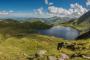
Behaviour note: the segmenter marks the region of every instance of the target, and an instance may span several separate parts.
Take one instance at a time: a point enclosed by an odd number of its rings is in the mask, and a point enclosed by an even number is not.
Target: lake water
[[[39,33],[47,35],[49,35],[57,37],[63,38],[67,40],[73,40],[77,38],[80,34],[79,31],[70,27],[65,27],[59,26],[55,26],[47,30],[40,30]]]

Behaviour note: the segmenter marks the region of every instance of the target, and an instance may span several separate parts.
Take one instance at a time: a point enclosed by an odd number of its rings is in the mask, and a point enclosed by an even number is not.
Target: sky
[[[45,18],[55,16],[61,17],[62,15],[62,17],[65,16],[70,16],[68,17],[73,16],[71,17],[75,16],[78,17],[76,16],[80,16],[89,10],[90,6],[89,8],[90,4],[90,0],[0,0],[0,17],[36,17]]]

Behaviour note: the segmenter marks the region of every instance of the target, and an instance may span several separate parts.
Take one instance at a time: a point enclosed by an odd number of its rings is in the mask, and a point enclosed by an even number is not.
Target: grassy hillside
[[[23,36],[33,33],[37,33],[37,30],[48,29],[52,27],[52,25],[47,24],[40,21],[35,21],[31,22],[25,21],[21,21],[10,19],[3,19],[5,20],[0,20],[0,33],[4,35],[5,36],[6,35],[10,36],[14,35],[12,36]],[[6,36],[6,37],[7,37],[8,36]]]
[[[48,29],[52,27],[52,25],[44,23],[40,21],[29,22],[25,21],[21,22],[23,21],[19,21],[10,19],[5,19],[7,20],[0,20],[0,60],[32,60],[30,59],[35,60],[49,60],[48,57],[50,56],[54,56],[56,58],[61,58],[62,56],[62,54],[66,54],[69,58],[69,60],[87,60],[89,59],[82,57],[84,56],[82,55],[87,56],[89,55],[90,57],[90,39],[74,40],[66,40],[59,38],[57,38],[53,36],[40,35],[37,31],[38,29],[42,30],[40,29]],[[65,26],[69,26],[74,28],[80,30],[80,27],[79,29],[77,28],[81,26],[74,25],[74,22],[73,21],[69,21],[69,22],[61,24],[61,25]],[[57,50],[58,43],[60,43],[63,42],[64,44],[64,45],[61,50]],[[46,52],[44,55],[44,57],[43,58],[36,53],[39,53],[43,56],[42,53],[43,53]],[[40,53],[40,51],[44,51],[42,52]]]
[[[75,60],[79,59],[84,60],[86,60],[78,55],[89,55],[90,53],[90,39],[85,40],[73,41],[75,40],[69,41],[58,38],[56,38],[52,36],[53,37],[49,36],[42,35],[36,34],[30,34],[32,35],[28,35],[27,37],[20,38],[14,37],[10,37],[6,39],[1,38],[0,41],[0,60],[30,60],[26,58],[30,58],[31,56],[35,56],[35,53],[39,50],[45,50],[47,51],[46,56],[53,56],[51,55],[58,57],[60,57],[61,53],[65,53],[66,54],[70,57],[74,55],[75,54],[77,54],[78,58],[77,59],[73,57],[72,59]],[[62,51],[58,51],[57,48],[57,44],[61,42],[64,42],[65,44],[65,46],[60,50]],[[75,48],[75,50],[74,50],[71,48],[67,48],[68,44],[69,45],[75,44],[73,43],[77,43],[73,46],[71,46]],[[44,57],[43,59],[45,59]]]

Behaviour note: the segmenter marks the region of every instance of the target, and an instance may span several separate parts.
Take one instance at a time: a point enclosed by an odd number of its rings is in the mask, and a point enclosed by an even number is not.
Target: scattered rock
[[[69,58],[69,56],[65,54],[62,53],[60,58],[57,60],[68,60]]]
[[[56,60],[58,59],[54,56],[50,56],[49,55],[48,60]]]
[[[40,57],[44,57],[42,56],[46,55],[47,51],[45,50],[39,50],[38,52],[37,50],[36,56]]]
[[[88,56],[82,55],[82,57],[86,59],[90,59],[90,56]]]
[[[82,57],[82,54],[73,54],[71,57],[71,58],[78,57]]]

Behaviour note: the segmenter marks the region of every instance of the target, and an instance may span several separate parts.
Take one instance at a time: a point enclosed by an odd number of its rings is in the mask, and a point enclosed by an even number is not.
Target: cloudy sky
[[[64,16],[68,17],[66,16],[71,17],[78,17],[85,13],[86,12],[90,9],[90,0],[0,0],[0,17],[34,17],[45,18],[55,16],[62,17],[66,17]]]

